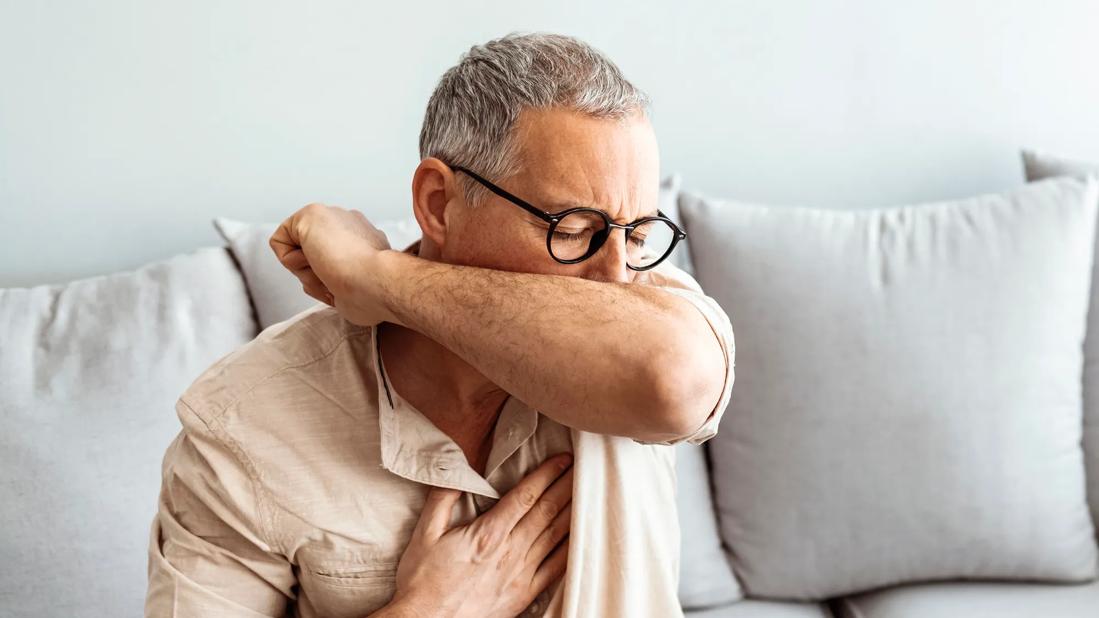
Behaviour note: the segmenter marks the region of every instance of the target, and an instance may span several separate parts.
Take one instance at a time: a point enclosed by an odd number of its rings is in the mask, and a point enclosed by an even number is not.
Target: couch
[[[718,436],[703,446],[677,445],[681,547],[680,601],[689,618],[848,618],[1099,616],[1095,522],[1099,507],[1099,412],[1099,352],[1099,312],[1090,312],[1099,185],[1090,177],[1099,167],[1030,151],[1026,167],[1032,185],[964,200],[849,212],[744,204],[683,192],[677,175],[662,184],[662,210],[682,222],[691,238],[672,266],[691,272],[730,315],[737,337],[737,383]],[[160,459],[180,426],[173,412],[175,399],[206,367],[263,330],[313,304],[272,259],[264,241],[274,226],[218,219],[222,242],[132,270],[56,285],[0,290],[0,556],[0,616],[132,616],[142,614],[149,526],[155,511]],[[406,246],[419,232],[409,220],[383,224],[393,246]]]

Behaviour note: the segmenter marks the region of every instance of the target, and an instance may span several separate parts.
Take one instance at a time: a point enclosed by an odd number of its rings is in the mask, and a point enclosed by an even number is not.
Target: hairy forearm
[[[698,368],[721,368],[724,361],[704,318],[688,301],[649,285],[596,282],[574,277],[511,272],[434,262],[400,252],[387,252],[379,265],[383,299],[397,322],[438,341],[506,391],[560,423],[587,431],[658,441],[680,437],[701,423],[721,392],[720,372]]]

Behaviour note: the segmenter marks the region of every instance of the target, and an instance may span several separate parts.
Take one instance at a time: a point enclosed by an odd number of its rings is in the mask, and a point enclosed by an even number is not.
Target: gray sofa
[[[737,336],[737,384],[718,437],[702,447],[677,448],[682,549],[680,599],[691,618],[851,618],[1099,616],[1095,529],[1083,485],[1090,481],[1094,511],[1099,443],[1096,400],[1080,382],[1099,355],[1075,354],[1071,345],[1046,350],[1046,342],[1083,340],[1092,277],[1095,209],[1096,185],[1059,178],[993,197],[854,214],[730,204],[680,192],[677,178],[664,184],[664,209],[683,221],[692,240],[679,264],[728,310]],[[217,221],[226,245],[206,247],[134,270],[55,286],[0,290],[0,556],[0,616],[133,616],[142,614],[149,526],[155,510],[161,456],[180,426],[173,412],[175,399],[203,369],[271,324],[309,305],[294,282],[265,256],[268,226]],[[871,286],[841,270],[870,238],[878,254]],[[957,308],[990,300],[1011,300],[1012,311],[983,313],[980,322],[953,330]],[[406,221],[385,226],[393,246],[404,245],[417,230]],[[950,301],[911,312],[913,290]],[[1025,347],[1011,366],[996,343],[1005,338]],[[950,389],[959,377],[988,380],[967,393]],[[1015,287],[993,275],[995,268],[1013,268]],[[920,343],[898,336],[908,324],[920,329]],[[919,322],[931,308],[954,321]],[[924,352],[941,368],[924,374]],[[882,364],[886,353],[907,358],[895,365]],[[956,272],[983,275],[941,283]],[[919,242],[944,250],[918,254]],[[1050,381],[1050,366],[1068,376]]]

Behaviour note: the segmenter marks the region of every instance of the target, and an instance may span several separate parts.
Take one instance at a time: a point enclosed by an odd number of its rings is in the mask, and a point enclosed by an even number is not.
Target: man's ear
[[[412,193],[414,214],[425,237],[429,238],[440,250],[444,247],[448,231],[447,221],[448,207],[452,200],[461,198],[454,173],[449,167],[437,158],[430,157],[422,160],[415,171],[412,183]]]

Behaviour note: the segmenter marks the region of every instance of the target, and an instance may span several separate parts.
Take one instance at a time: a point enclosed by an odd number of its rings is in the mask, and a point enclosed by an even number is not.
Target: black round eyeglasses
[[[538,208],[492,183],[478,174],[460,166],[451,166],[453,170],[464,173],[497,195],[548,223],[546,244],[551,257],[559,263],[572,264],[582,262],[596,253],[606,242],[612,229],[619,228],[625,231],[627,251],[626,266],[632,270],[643,271],[654,268],[671,254],[677,243],[687,238],[687,234],[658,209],[657,216],[645,217],[625,225],[614,223],[605,211],[588,207],[575,207],[555,213],[550,213]]]

